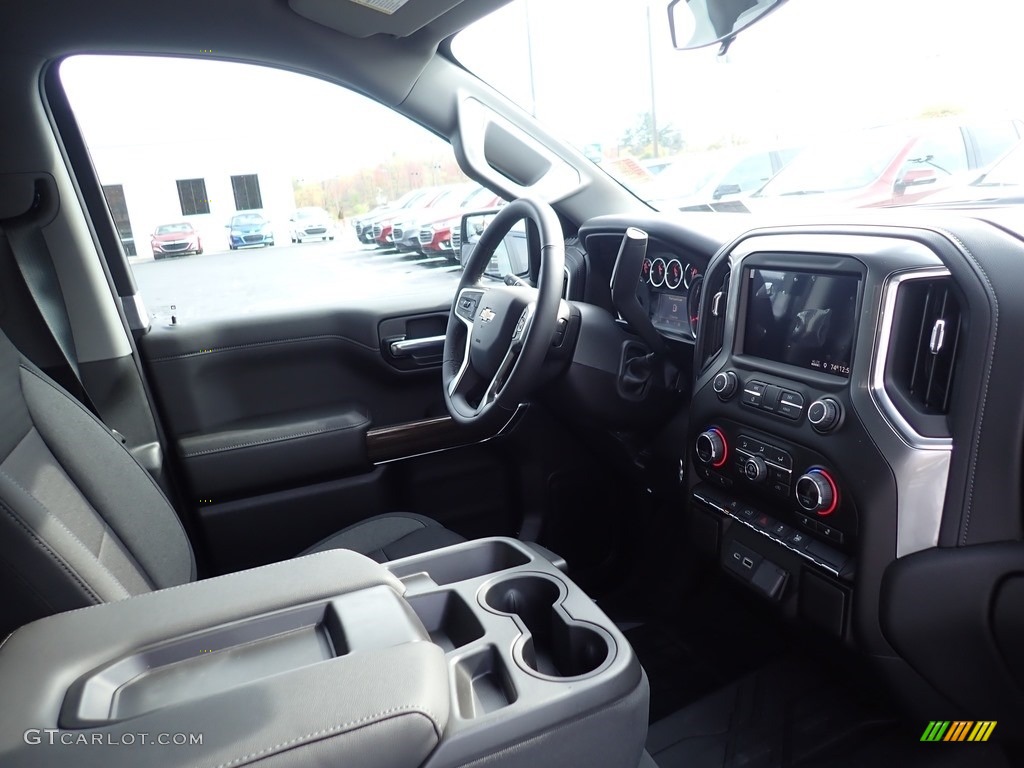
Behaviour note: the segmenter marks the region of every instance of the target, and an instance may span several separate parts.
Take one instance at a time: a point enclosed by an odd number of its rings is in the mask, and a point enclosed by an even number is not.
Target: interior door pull
[[[390,350],[393,357],[406,357],[431,353],[436,354],[441,354],[446,336],[440,335],[436,336],[407,339],[402,339],[391,342]]]

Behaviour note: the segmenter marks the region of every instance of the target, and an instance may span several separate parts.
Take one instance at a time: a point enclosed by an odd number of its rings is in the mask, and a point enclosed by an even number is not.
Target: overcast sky
[[[694,146],[733,137],[754,141],[803,140],[833,130],[888,122],[945,107],[1024,116],[1024,91],[1017,83],[1024,67],[1020,37],[1024,24],[1024,2],[1009,0],[793,0],[739,37],[727,57],[718,57],[714,48],[684,53],[670,48],[664,0],[517,0],[456,41],[456,52],[464,63],[578,146],[597,142],[610,147],[652,102],[651,59],[655,63],[653,91],[660,124],[673,123]],[[381,160],[396,150],[424,152],[449,151],[439,139],[359,95],[292,73],[204,60],[127,60],[110,57],[81,57],[64,64],[61,74],[91,146],[212,142],[250,145],[253,151],[287,152],[298,176],[327,176]]]

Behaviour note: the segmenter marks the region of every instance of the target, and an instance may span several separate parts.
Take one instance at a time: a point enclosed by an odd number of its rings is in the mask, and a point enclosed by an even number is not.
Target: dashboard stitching
[[[970,478],[966,508],[966,515],[962,525],[960,540],[960,546],[966,546],[973,505],[979,449],[984,422],[985,412],[991,379],[991,373],[995,355],[990,353],[987,357],[983,393],[971,457]],[[966,245],[954,234],[946,230],[937,229],[946,237],[956,244],[975,266],[983,278],[993,307],[993,330],[991,338],[990,351],[994,352],[999,326],[999,312],[998,301],[992,284],[985,270]]]

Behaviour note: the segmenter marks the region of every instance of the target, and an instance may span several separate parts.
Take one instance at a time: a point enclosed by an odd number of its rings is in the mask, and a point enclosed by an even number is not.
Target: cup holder
[[[562,583],[543,575],[533,574],[491,582],[481,597],[484,605],[496,612],[514,617],[523,633],[514,646],[513,655],[517,663],[526,671],[538,676],[553,679],[576,678],[594,674],[612,660],[613,640],[606,632],[595,625],[574,619],[563,609],[564,591]]]

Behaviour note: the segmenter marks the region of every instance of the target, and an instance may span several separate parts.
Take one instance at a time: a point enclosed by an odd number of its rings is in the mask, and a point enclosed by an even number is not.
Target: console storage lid
[[[419,766],[437,745],[449,719],[448,682],[444,656],[402,598],[404,585],[380,566],[354,552],[335,550],[46,618],[17,630],[0,648],[0,679],[5,684],[0,706],[0,763],[6,766],[90,765],[103,766],[239,766],[314,762],[382,766]]]

